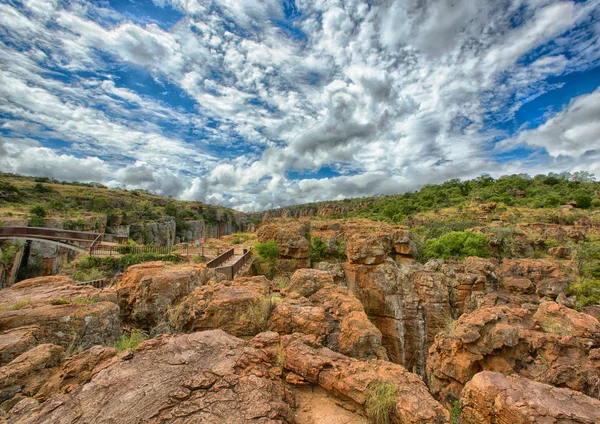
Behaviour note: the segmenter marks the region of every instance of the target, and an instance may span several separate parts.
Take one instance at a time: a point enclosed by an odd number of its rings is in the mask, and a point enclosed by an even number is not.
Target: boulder
[[[0,403],[5,410],[9,409],[18,401],[24,397],[33,396],[38,391],[45,381],[48,376],[59,363],[62,359],[64,355],[64,348],[50,344],[41,344],[22,354],[6,365],[0,368]]]
[[[318,291],[327,285],[333,285],[333,278],[328,272],[311,269],[298,269],[292,276],[288,285],[285,290],[287,292],[295,292],[304,297],[310,296]]]
[[[348,399],[361,406],[365,404],[368,396],[367,392],[372,385],[383,382],[393,385],[397,391],[396,407],[393,414],[401,423],[445,423],[449,422],[448,412],[436,401],[432,398],[422,380],[416,375],[409,372],[400,365],[384,361],[373,361],[365,362],[349,358],[317,344],[309,337],[297,333],[280,338],[284,354],[284,368],[293,372],[312,384],[317,384],[334,395],[343,399]]]
[[[465,387],[460,397],[461,409],[461,423],[468,424],[510,424],[543,423],[571,423],[592,424],[600,422],[600,401],[569,389],[554,387],[550,385],[532,381],[526,378],[516,375],[507,376],[496,372],[484,371],[475,375]]]
[[[175,266],[171,263],[165,262],[149,262],[138,265],[130,266],[117,284],[116,289],[119,304],[124,321],[144,330],[150,331],[168,320],[168,312],[173,305],[180,303],[183,299],[197,288],[205,284],[209,280],[208,269],[203,265],[183,265]]]
[[[261,226],[257,233],[257,238],[259,242],[274,241],[277,243],[280,249],[280,258],[289,261],[294,261],[296,268],[304,268],[310,266],[309,251],[309,242],[310,226],[308,222],[302,221],[277,221],[277,222]]]
[[[448,403],[459,398],[462,388],[477,373],[484,370],[512,374],[516,373],[536,381],[576,390],[595,397],[599,396],[600,364],[591,354],[599,347],[596,335],[597,321],[593,317],[582,314],[551,302],[542,303],[535,315],[528,309],[506,306],[483,308],[460,317],[449,330],[438,334],[429,352],[427,371],[430,390],[439,399]]]
[[[181,303],[171,311],[171,325],[177,330],[189,332],[213,329],[220,329],[237,336],[251,336],[265,330],[271,306],[271,300],[270,296],[271,284],[264,276],[238,278],[232,281],[225,281],[212,285],[202,286],[183,299]]]
[[[554,247],[550,248],[548,252],[552,256],[557,259],[567,259],[571,257],[572,251],[570,247],[564,246],[557,246],[559,247]]]
[[[510,292],[520,294],[531,294],[535,292],[535,287],[532,282],[527,278],[510,277],[503,279],[502,284],[503,287]]]
[[[23,281],[0,292],[0,350],[3,362],[7,363],[36,344],[52,343],[71,350],[88,348],[96,344],[109,344],[115,342],[120,336],[119,306],[111,302],[102,301],[101,290],[88,286],[76,286],[71,279],[64,277],[41,277]]]
[[[8,363],[21,354],[41,343],[42,331],[40,327],[34,326],[28,326],[26,327],[20,327],[8,330],[0,333],[0,365]]]
[[[194,422],[212,424],[222,423],[229,424],[253,423],[270,424],[293,421],[293,415],[286,401],[286,391],[281,382],[270,373],[270,364],[265,353],[222,331],[216,330],[173,336],[161,335],[138,346],[132,354],[110,364],[85,384],[65,394],[58,394],[41,403],[28,398],[20,402],[11,411],[7,421],[12,424],[21,423],[35,424],[40,423],[63,424],[77,422],[110,422],[122,424],[176,422]]]

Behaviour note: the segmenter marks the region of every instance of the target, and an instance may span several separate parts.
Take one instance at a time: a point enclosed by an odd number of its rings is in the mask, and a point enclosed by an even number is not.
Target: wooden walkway
[[[233,280],[236,276],[250,260],[252,256],[252,251],[244,249],[243,253],[236,256],[234,247],[207,263],[207,267],[215,270],[215,271],[225,275],[229,280]]]

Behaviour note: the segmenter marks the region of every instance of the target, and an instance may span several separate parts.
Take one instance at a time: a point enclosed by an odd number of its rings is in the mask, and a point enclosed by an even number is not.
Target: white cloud
[[[520,133],[493,151],[490,142],[502,134],[488,123],[510,121],[521,105],[554,88],[544,79],[586,69],[600,62],[600,27],[597,22],[600,1],[516,0],[487,1],[455,0],[394,0],[372,3],[356,0],[295,0],[302,17],[285,28],[276,24],[285,17],[281,0],[152,0],[157,7],[175,7],[185,16],[167,29],[155,24],[141,24],[88,2],[26,1],[23,10],[0,3],[1,64],[0,71],[0,134],[8,135],[1,149],[11,148],[9,168],[47,173],[41,162],[32,162],[43,171],[36,171],[25,163],[26,152],[47,160],[49,164],[71,163],[68,173],[74,179],[96,179],[100,171],[111,184],[146,188],[163,194],[218,203],[250,210],[338,197],[398,192],[452,177],[470,177],[482,172],[517,172],[521,169],[573,168],[578,160],[591,165],[598,132],[598,93],[577,99],[537,129]],[[182,110],[154,95],[136,93],[134,85],[123,86],[111,72],[129,67],[148,70],[157,86],[177,87],[195,102],[196,111]],[[548,153],[510,164],[496,163],[494,154],[524,144]],[[290,180],[290,172],[318,171],[325,166],[343,175],[319,179]],[[96,75],[61,82],[62,73],[90,71]],[[27,139],[39,140],[37,146],[17,143]],[[47,140],[62,140],[57,146]]]

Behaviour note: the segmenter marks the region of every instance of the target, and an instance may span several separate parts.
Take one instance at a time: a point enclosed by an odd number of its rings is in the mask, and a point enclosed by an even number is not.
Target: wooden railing
[[[230,258],[234,256],[234,249],[232,248],[215,258],[208,262],[207,265],[208,268],[216,268],[218,267],[229,260]]]

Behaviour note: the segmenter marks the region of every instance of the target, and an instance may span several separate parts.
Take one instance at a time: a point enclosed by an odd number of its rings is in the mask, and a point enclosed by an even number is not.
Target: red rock
[[[286,288],[286,292],[295,292],[304,297],[307,297],[315,293],[327,285],[333,285],[333,278],[328,272],[320,271],[313,269],[299,269],[292,276],[289,284]]]
[[[138,346],[130,360],[113,362],[93,377],[90,381],[66,394],[55,395],[39,405],[27,399],[13,407],[7,423],[42,423],[63,424],[77,422],[109,422],[124,424],[134,423],[191,422],[212,424],[221,423],[233,424],[250,423],[272,424],[293,421],[293,415],[286,401],[286,392],[281,382],[267,378],[269,364],[266,355],[245,342],[219,330],[174,336],[159,336]]]
[[[208,282],[209,274],[204,265],[181,265],[175,266],[171,263],[165,262],[150,262],[129,267],[117,285],[116,290],[122,315],[125,321],[145,330],[151,330],[168,320],[168,312],[173,305],[181,302],[185,296],[189,295],[192,291]]]
[[[284,366],[313,384],[317,384],[338,397],[349,399],[360,405],[364,405],[367,397],[365,393],[371,384],[383,381],[393,384],[398,391],[395,415],[402,423],[445,423],[449,422],[448,412],[437,402],[429,394],[425,385],[418,376],[407,371],[402,366],[384,361],[376,361],[364,362],[349,358],[313,343],[305,336],[298,334],[283,336],[281,341],[285,354]]]
[[[570,423],[593,424],[600,422],[600,401],[571,390],[532,381],[517,375],[508,376],[498,373],[484,371],[474,376],[470,382],[466,385],[461,395],[461,423],[468,424],[510,424],[543,423]]]
[[[171,311],[171,325],[176,329],[188,332],[212,329],[220,329],[237,336],[249,336],[254,335],[266,329],[268,316],[271,308],[270,291],[271,282],[263,276],[238,278],[232,281],[225,281],[212,285],[208,285],[198,288],[188,296],[177,306]]]
[[[521,294],[531,294],[535,292],[535,287],[530,279],[525,278],[510,277],[503,279],[502,284],[505,289],[511,292]]]

